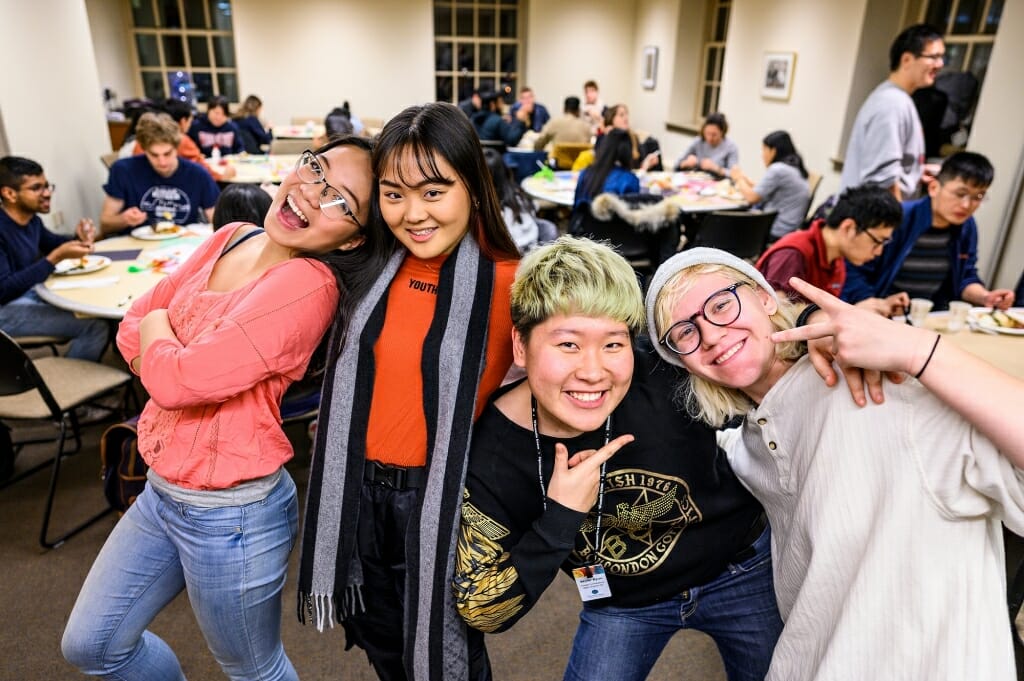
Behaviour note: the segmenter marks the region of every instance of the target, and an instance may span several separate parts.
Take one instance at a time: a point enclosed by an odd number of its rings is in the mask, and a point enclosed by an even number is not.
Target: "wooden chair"
[[[726,251],[740,258],[755,259],[764,251],[777,212],[745,211],[716,211],[705,216],[702,222],[692,245],[716,248]]]
[[[109,169],[118,159],[119,161],[119,155],[117,151],[101,155],[100,159],[104,166]]]
[[[108,504],[104,509],[52,540],[47,536],[62,462],[65,457],[81,449],[80,427],[74,409],[118,390],[125,390],[124,399],[135,396],[128,388],[133,378],[128,373],[99,363],[62,357],[48,357],[32,360],[10,336],[0,330],[0,419],[31,420],[49,420],[56,429],[56,451],[53,457],[4,482],[1,489],[48,467],[52,468],[49,489],[45,502],[39,542],[45,548],[54,548],[114,510]],[[12,445],[14,453],[26,444],[48,442],[54,437],[20,442]],[[64,450],[69,433],[76,444],[72,450]]]
[[[292,139],[288,138],[280,139],[275,138],[271,141],[268,154],[273,155],[297,155],[310,148],[313,144],[311,140],[307,139]]]
[[[552,146],[551,157],[559,169],[570,169],[581,152],[592,149],[593,145],[589,143],[557,143]]]
[[[324,116],[320,116],[295,116],[291,117],[290,122],[291,125],[302,126],[306,125],[308,122],[312,121],[316,125],[324,125]]]

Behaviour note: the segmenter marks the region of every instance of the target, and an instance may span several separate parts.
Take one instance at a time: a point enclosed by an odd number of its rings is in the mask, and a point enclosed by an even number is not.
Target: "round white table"
[[[185,230],[180,236],[165,240],[143,240],[130,236],[113,237],[96,242],[95,255],[111,254],[112,261],[106,268],[86,274],[52,275],[43,283],[36,285],[34,289],[41,299],[56,307],[72,311],[79,315],[121,320],[132,302],[144,294],[165,276],[161,267],[152,263],[153,255],[167,254],[173,260],[183,262],[210,233],[209,226],[198,226]]]
[[[739,209],[747,206],[746,202],[728,180],[716,180],[706,173],[698,171],[694,172],[648,172],[639,175],[642,192],[660,194],[680,207],[683,212],[694,213]],[[579,173],[575,171],[554,171],[549,178],[540,173],[526,177],[520,185],[526,193],[535,199],[569,207],[573,206]]]
[[[221,180],[227,183],[245,183],[249,184],[280,183],[286,175],[293,170],[299,158],[299,154],[269,155],[259,155],[240,154],[224,156],[219,163],[210,162],[216,169],[221,170],[227,167],[233,167],[237,173],[231,178]]]

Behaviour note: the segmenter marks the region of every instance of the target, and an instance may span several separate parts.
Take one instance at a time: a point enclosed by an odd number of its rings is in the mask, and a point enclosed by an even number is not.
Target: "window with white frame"
[[[232,24],[232,6],[230,0],[128,0],[132,19],[132,44],[140,90],[146,98],[159,101],[171,96],[191,103],[207,101],[212,95],[223,95],[231,101],[240,101]]]
[[[704,44],[701,73],[699,83],[697,119],[701,120],[709,114],[718,110],[725,51],[732,0],[708,0],[708,21]]]
[[[955,146],[964,146],[978,96],[984,81],[1004,5],[1004,0],[928,0],[922,20],[943,32],[945,47],[944,65],[937,81],[937,88],[950,91],[950,108],[956,109],[960,129],[951,140]],[[953,74],[971,74],[973,78]],[[952,101],[960,96],[965,101]]]
[[[518,87],[521,46],[519,37],[520,9],[518,0],[434,0],[435,73],[435,97],[437,101],[456,103],[469,97],[473,90],[502,92],[508,102],[514,97]]]

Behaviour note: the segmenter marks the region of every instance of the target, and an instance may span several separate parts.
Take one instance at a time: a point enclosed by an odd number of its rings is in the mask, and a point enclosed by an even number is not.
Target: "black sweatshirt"
[[[510,421],[492,402],[510,387],[496,393],[475,426],[469,462],[454,581],[457,607],[469,626],[492,633],[509,628],[533,606],[560,569],[570,574],[572,568],[597,562],[604,566],[612,596],[590,604],[638,607],[652,604],[717,578],[749,539],[746,535],[762,509],[734,475],[710,428],[691,419],[672,400],[684,374],[653,355],[634,350],[636,363],[631,387],[612,415],[611,438],[631,433],[636,439],[616,453],[607,464],[599,552],[594,558],[596,506],[584,515],[549,499],[544,511],[533,432]],[[571,456],[579,450],[600,448],[604,442],[604,428],[564,441],[540,435],[544,489],[551,480],[556,440],[565,443]]]

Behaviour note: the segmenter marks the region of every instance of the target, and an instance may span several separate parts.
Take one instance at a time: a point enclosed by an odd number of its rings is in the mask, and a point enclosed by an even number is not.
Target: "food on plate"
[[[1024,320],[1001,311],[997,311],[992,312],[988,312],[978,315],[977,320],[978,324],[984,327],[995,328],[999,328],[1024,329]]]
[[[170,221],[161,220],[155,223],[153,227],[153,232],[158,234],[175,232],[179,229],[177,225]]]

